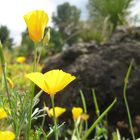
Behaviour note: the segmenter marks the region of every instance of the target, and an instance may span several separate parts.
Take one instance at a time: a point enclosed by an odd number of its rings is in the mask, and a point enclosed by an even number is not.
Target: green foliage
[[[105,41],[105,39],[102,33],[103,32],[99,30],[101,29],[95,28],[91,28],[91,30],[89,29],[83,29],[83,32],[81,33],[81,37],[84,42],[88,42],[92,40],[93,40],[100,44],[101,43]]]
[[[114,131],[112,134],[112,140],[121,140],[120,134],[118,128],[115,133]]]
[[[62,37],[64,42],[68,43],[70,45],[75,42],[77,41],[78,37],[77,33],[78,31],[78,27],[80,16],[80,10],[76,8],[77,7],[71,5],[67,2],[63,3],[65,4],[59,5],[58,5],[57,9],[57,13],[53,15],[53,21],[56,27],[58,28],[60,33]]]
[[[47,53],[48,55],[52,55],[62,51],[63,43],[64,43],[61,35],[59,31],[54,28],[51,28],[50,32],[51,36],[47,49]]]
[[[104,19],[101,23],[100,19],[97,20],[93,22],[94,21],[90,21],[83,23],[82,22],[81,28],[83,29],[81,33],[80,34],[81,39],[85,42],[89,42],[89,41],[93,40],[98,43],[101,44],[101,43],[105,43],[109,38],[112,32],[112,27],[108,20],[108,18]],[[98,24],[99,23],[101,24]]]
[[[109,17],[109,21],[111,22],[113,26],[113,30],[115,30],[116,27],[124,21],[126,20],[126,16],[128,12],[128,7],[129,9],[130,3],[134,0],[89,0],[89,8],[90,18],[93,19],[93,20],[98,18],[101,17],[104,19],[104,18]]]
[[[0,39],[4,47],[6,47],[10,49],[11,49],[11,48],[13,44],[13,40],[14,39],[10,38],[10,32],[8,28],[6,27],[8,26],[5,26],[1,25],[0,28]]]
[[[18,54],[19,55],[21,55],[28,56],[32,54],[34,47],[33,48],[34,44],[30,39],[28,35],[28,31],[27,30],[23,32],[22,31],[22,36],[21,45],[17,48]]]

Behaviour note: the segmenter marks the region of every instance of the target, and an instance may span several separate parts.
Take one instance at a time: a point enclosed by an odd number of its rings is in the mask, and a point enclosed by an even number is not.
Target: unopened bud
[[[49,44],[50,38],[50,28],[48,28],[48,29],[43,40],[43,46],[45,46]]]

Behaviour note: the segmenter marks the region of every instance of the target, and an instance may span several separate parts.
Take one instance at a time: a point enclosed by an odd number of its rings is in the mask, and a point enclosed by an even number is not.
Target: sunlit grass
[[[13,82],[15,86],[14,87],[14,88],[22,91],[27,90],[28,90],[30,85],[30,80],[29,82],[25,76],[26,74],[31,72],[32,70],[32,65],[30,64],[25,64],[27,63],[21,64],[15,63],[13,64],[8,64],[7,67],[6,74],[7,72],[7,77],[9,77]],[[0,79],[2,82],[3,84],[2,76],[2,72],[0,68]],[[40,72],[43,66],[39,65],[38,68],[38,69]],[[1,84],[0,90],[2,90],[2,86],[3,87]]]

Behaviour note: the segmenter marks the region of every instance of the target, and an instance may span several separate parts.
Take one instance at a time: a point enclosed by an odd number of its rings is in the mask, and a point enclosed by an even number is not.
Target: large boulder
[[[62,91],[55,96],[55,104],[59,106],[66,107],[69,113],[73,106],[82,106],[81,98],[80,97],[79,90],[83,91],[87,105],[88,111],[93,122],[95,115],[95,110],[92,96],[91,89],[95,89],[97,98],[101,112],[117,97],[117,102],[113,109],[110,112],[107,117],[109,125],[109,130],[111,131],[118,127],[120,130],[121,134],[127,136],[125,137],[130,137],[128,126],[128,119],[123,97],[124,79],[131,60],[134,59],[133,68],[130,77],[127,90],[127,97],[132,117],[135,128],[134,129],[137,136],[140,136],[140,41],[139,43],[140,37],[140,30],[137,29],[130,33],[122,31],[118,31],[114,34],[109,43],[101,45],[94,43],[95,42],[77,44],[58,54],[48,59],[48,60],[43,70],[43,72],[54,69],[61,69],[74,75],[78,78],[67,87]],[[49,106],[51,106],[50,99],[46,93],[41,96],[41,101],[38,106],[43,106],[44,101]]]

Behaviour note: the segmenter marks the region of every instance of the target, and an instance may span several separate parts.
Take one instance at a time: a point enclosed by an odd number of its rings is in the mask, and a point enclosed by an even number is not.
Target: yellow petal
[[[33,82],[44,91],[47,92],[48,90],[47,91],[47,86],[44,80],[44,75],[42,73],[36,72],[32,72],[34,73],[30,73],[26,75],[25,76]]]
[[[16,62],[20,64],[24,63],[26,59],[24,56],[20,56],[16,58]]]
[[[13,132],[9,131],[0,131],[0,140],[14,140],[15,138],[15,134]]]
[[[89,115],[84,113],[84,114],[81,115],[81,119],[85,121],[89,119]]]
[[[5,112],[4,108],[1,107],[0,110],[0,119],[2,119],[7,117],[7,113]]]
[[[59,91],[65,88],[69,83],[73,81],[76,77],[71,75],[71,74],[64,72],[61,70],[52,70],[44,74],[44,78],[48,86],[49,91],[47,92],[50,94],[54,94]]]
[[[46,26],[48,22],[48,17],[47,13],[43,12],[45,11],[39,10],[35,10],[31,12],[30,12],[24,16],[24,19],[26,23],[28,30],[30,38],[34,41],[37,42],[41,40],[42,40],[42,39],[44,35],[44,31]]]
[[[73,119],[76,120],[82,115],[83,111],[84,110],[80,107],[73,107],[72,110]]]
[[[65,108],[57,107],[55,107],[55,114],[56,118],[57,118],[65,112],[67,110]],[[49,115],[51,116],[55,115],[53,113],[53,109],[52,107],[49,111]]]
[[[38,72],[34,72],[26,75],[27,79],[28,78],[41,88],[42,90],[49,94],[55,94],[59,91],[66,87],[69,83],[75,79],[75,76],[72,76],[71,74],[64,72],[61,70],[50,70],[52,71],[47,72],[44,74]]]

